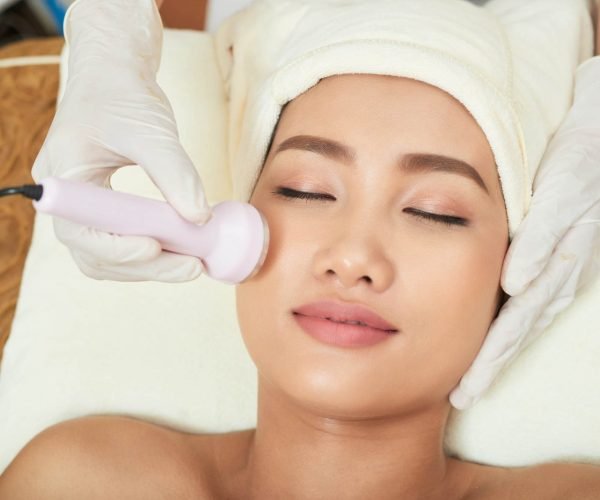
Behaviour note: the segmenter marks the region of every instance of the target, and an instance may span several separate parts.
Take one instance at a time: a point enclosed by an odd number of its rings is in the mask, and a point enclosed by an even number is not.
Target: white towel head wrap
[[[339,74],[364,73],[406,77],[425,82],[446,91],[464,105],[485,133],[494,155],[504,196],[511,237],[527,211],[531,197],[532,180],[551,136],[556,130],[571,105],[575,71],[580,62],[592,54],[593,34],[588,0],[492,0],[483,8],[461,0],[256,0],[250,7],[228,20],[217,33],[218,58],[226,84],[230,106],[229,157],[235,199],[248,201],[258,177],[282,107],[326,77]]]

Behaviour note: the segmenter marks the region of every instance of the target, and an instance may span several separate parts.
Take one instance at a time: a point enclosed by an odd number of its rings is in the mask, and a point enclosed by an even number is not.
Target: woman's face
[[[264,383],[300,404],[333,417],[369,417],[396,414],[444,402],[477,353],[498,307],[501,268],[508,243],[507,221],[493,155],[485,136],[467,110],[448,94],[432,86],[409,79],[371,75],[346,75],[327,78],[292,102],[283,111],[268,157],[250,202],[266,216],[271,232],[270,251],[260,273],[237,288],[237,310],[244,341]],[[360,347],[345,347],[319,342],[301,327],[293,310],[321,299],[367,306],[398,330],[376,344]],[[292,198],[289,190],[324,194],[321,199]]]

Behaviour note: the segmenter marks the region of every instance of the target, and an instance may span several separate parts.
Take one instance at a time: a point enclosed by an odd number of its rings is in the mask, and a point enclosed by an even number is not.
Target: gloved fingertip
[[[505,262],[505,267],[501,282],[503,290],[510,296],[514,296],[522,294],[539,274],[541,270],[534,262],[524,266],[519,266],[519,262],[513,256],[513,258]]]
[[[204,224],[209,221],[212,217],[212,211],[209,205],[205,203],[201,203],[200,204],[196,204],[181,209],[181,215],[187,220],[193,223],[198,224]]]
[[[203,224],[209,221],[212,216],[212,210],[205,198],[204,194],[200,191],[194,197],[174,197],[170,199],[167,199],[180,216],[190,222],[198,224]]]
[[[513,276],[509,276],[502,280],[502,289],[511,297],[519,295],[525,291],[530,282],[531,281],[526,281],[521,278],[518,279]]]
[[[132,262],[147,262],[153,260],[159,256],[162,252],[162,248],[159,242],[155,240],[149,238],[145,241],[147,243],[142,251],[138,254],[133,257]]]
[[[464,410],[468,409],[476,402],[476,398],[468,395],[459,387],[458,387],[451,392],[449,397],[451,405],[458,410]]]
[[[173,278],[168,281],[176,282],[187,282],[192,281],[196,279],[202,275],[205,271],[204,267],[201,261],[199,259],[191,264],[187,263],[175,272]]]
[[[192,216],[188,219],[192,222],[198,224],[204,224],[208,222],[212,217],[212,213],[211,209],[207,207],[207,208],[198,211],[192,214]]]
[[[194,269],[190,274],[190,281],[198,278],[204,274],[206,270],[202,264],[203,263],[198,263],[200,264],[196,267]]]

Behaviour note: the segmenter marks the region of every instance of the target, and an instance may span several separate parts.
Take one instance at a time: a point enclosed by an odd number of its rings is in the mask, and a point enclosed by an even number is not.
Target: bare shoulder
[[[0,478],[0,498],[15,500],[37,498],[66,500],[71,499],[117,498],[164,499],[170,498],[187,499],[209,498],[210,482],[213,465],[210,450],[202,445],[202,436],[188,434],[133,418],[109,416],[94,416],[67,421],[46,429],[29,442]]]
[[[586,464],[566,463],[549,463],[530,467],[508,468],[491,467],[475,465],[473,477],[468,493],[464,496],[464,500],[497,500],[509,498],[513,500],[562,500],[566,499],[581,500],[597,500],[600,496],[600,466]]]
[[[587,464],[567,463],[549,463],[529,468],[515,469],[515,490],[525,498],[540,498],[561,500],[567,498],[582,500],[595,500],[600,498],[600,466]]]

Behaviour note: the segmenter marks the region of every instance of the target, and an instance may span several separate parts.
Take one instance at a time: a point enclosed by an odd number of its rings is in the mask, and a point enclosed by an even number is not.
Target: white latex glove
[[[600,57],[595,57],[582,64],[577,70],[574,104],[565,120],[551,142],[535,179],[532,203],[528,213],[511,244],[504,265],[502,285],[510,297],[492,326],[474,362],[450,396],[451,404],[458,409],[466,409],[478,401],[502,369],[552,322],[556,315],[567,307],[573,300],[577,291],[597,275],[599,266],[600,234]]]
[[[77,0],[68,10],[65,20],[65,38],[69,48],[68,77],[63,98],[32,170],[35,181],[51,176],[87,181],[108,188],[110,176],[120,167],[136,164],[142,167],[176,211],[185,218],[195,223],[205,223],[210,217],[210,209],[205,198],[203,186],[191,160],[180,143],[172,108],[166,96],[155,80],[161,57],[163,31],[161,18],[154,0]],[[111,235],[55,218],[54,225],[57,238],[67,246],[81,271],[92,278],[125,281],[145,281],[183,282],[196,278],[205,270],[200,259],[162,251],[158,242],[152,238]]]

